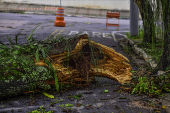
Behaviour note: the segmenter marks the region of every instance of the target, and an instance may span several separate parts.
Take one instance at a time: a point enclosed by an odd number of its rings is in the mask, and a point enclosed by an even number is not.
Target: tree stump
[[[80,84],[78,85],[85,84],[89,84],[93,80],[95,76],[106,77],[111,79],[117,81],[122,84],[130,82],[132,74],[131,71],[130,73],[132,67],[128,64],[129,60],[127,58],[120,54],[114,51],[113,49],[103,45],[90,40],[86,34],[85,35],[81,35],[77,37],[69,39],[68,41],[64,40],[58,43],[52,44],[54,46],[50,51],[48,54],[47,60],[52,64],[52,66],[57,74],[58,82],[61,83]],[[2,81],[0,83],[0,96],[1,98],[5,97],[14,96],[24,93],[24,92],[29,90],[29,86],[27,81],[25,80],[19,80],[17,81],[13,80],[8,82]],[[37,66],[43,66],[43,67],[48,69],[49,67],[41,58],[38,63],[34,58],[35,64]],[[54,78],[50,78],[50,79],[45,80],[45,83],[50,84],[54,84]],[[31,89],[35,91],[36,87]],[[44,46],[46,46],[45,43]]]

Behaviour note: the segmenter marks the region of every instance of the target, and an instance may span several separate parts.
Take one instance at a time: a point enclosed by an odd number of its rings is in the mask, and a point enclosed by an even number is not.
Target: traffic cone
[[[64,9],[65,8],[59,7],[57,11],[57,15],[56,20],[54,24],[56,26],[58,26],[65,27],[64,14]]]

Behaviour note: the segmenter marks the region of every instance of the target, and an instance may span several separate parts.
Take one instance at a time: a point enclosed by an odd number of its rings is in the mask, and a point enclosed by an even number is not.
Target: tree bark
[[[154,73],[155,73],[160,70],[164,71],[166,68],[170,66],[170,1],[168,0],[163,0],[161,1],[162,5],[163,18],[164,32],[164,48],[163,53],[157,67],[155,69]]]
[[[144,46],[146,45],[144,44],[151,43],[156,43],[155,29],[154,25],[155,27],[154,20],[154,14],[152,10],[152,8],[148,0],[135,0],[135,1],[139,8],[140,12],[143,22],[144,33],[143,42]]]

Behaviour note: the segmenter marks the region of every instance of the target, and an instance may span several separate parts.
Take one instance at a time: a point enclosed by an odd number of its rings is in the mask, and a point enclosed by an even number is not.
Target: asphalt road
[[[118,27],[108,26],[108,30],[106,30],[106,18],[93,18],[77,17],[73,17],[65,16],[64,21],[65,19],[66,26],[64,27],[58,27],[54,26],[54,21],[56,20],[56,16],[52,15],[46,15],[26,14],[6,13],[0,13],[0,41],[4,43],[5,44],[9,44],[9,42],[7,38],[7,34],[14,42],[15,35],[20,34],[18,37],[18,43],[21,44],[25,43],[27,40],[27,38],[32,31],[39,25],[41,25],[34,31],[33,36],[35,39],[42,40],[46,39],[50,36],[53,36],[54,39],[57,35],[62,35],[67,37],[65,38],[74,37],[76,33],[77,34],[81,34],[85,33],[89,35],[89,36],[92,40],[109,47],[114,48],[114,50],[124,55],[125,55],[120,49],[120,47],[118,47],[117,38],[120,38],[115,34],[118,33],[124,33],[129,32],[129,20],[127,19],[120,19],[119,23],[120,25],[119,30],[118,32]],[[118,19],[109,19],[108,22],[111,23],[118,23]],[[139,21],[140,26],[142,23],[142,21]]]
[[[65,111],[59,105],[66,104],[73,104],[72,110],[69,112],[80,113],[150,113],[155,111],[150,108],[144,107],[140,107],[139,100],[144,99],[149,100],[150,98],[142,96],[138,96],[125,93],[116,92],[120,85],[118,82],[113,81],[106,78],[97,78],[97,83],[91,85],[90,87],[71,90],[65,92],[57,93],[49,93],[54,95],[55,99],[51,99],[41,94],[37,94],[33,99],[28,96],[20,96],[12,98],[8,98],[7,100],[0,101],[0,113],[24,113],[40,108],[40,105],[47,106],[46,111],[53,111],[56,113],[62,113]],[[58,27],[54,26],[54,22],[57,16],[49,15],[42,15],[22,14],[4,13],[0,13],[0,39],[3,43],[8,44],[7,35],[14,40],[15,35],[19,34],[19,44],[25,43],[28,36],[33,30],[36,26],[40,24],[33,34],[33,37],[39,40],[45,40],[48,36],[53,35],[54,37],[60,34],[68,37],[72,37],[77,33],[88,33],[92,40],[112,48],[125,56],[127,56],[120,48],[118,45],[117,38],[120,38],[116,34],[117,32],[124,33],[129,31],[129,20],[125,20],[121,19],[120,22],[120,29],[118,32],[117,27],[108,27],[108,30],[106,30],[105,19],[84,18],[76,17],[65,17],[66,27]],[[75,98],[76,95],[81,95],[80,99]],[[110,20],[110,22],[117,22],[117,20]],[[103,93],[107,89],[109,93]],[[65,112],[69,110],[66,108]],[[49,106],[50,103],[54,103]]]
[[[29,34],[36,26],[40,24],[40,26],[35,30],[34,35],[35,33],[34,38],[36,38],[40,40],[42,40],[46,38],[52,34],[55,36],[59,34],[66,35],[69,37],[76,34],[77,33],[81,34],[84,33],[88,33],[93,40],[97,41],[101,39],[104,40],[113,39],[113,37],[107,35],[114,35],[114,33],[119,32],[128,32],[129,30],[129,20],[121,19],[120,20],[120,28],[118,32],[117,27],[115,27],[109,26],[107,31],[106,28],[106,19],[104,18],[90,18],[72,17],[66,16],[65,18],[66,26],[64,27],[58,27],[54,26],[54,22],[56,18],[56,16],[52,15],[44,15],[24,14],[4,13],[0,13],[0,34],[1,38],[0,41],[2,41],[6,43],[8,43],[8,41],[6,37],[7,35],[13,39],[15,35],[19,33],[21,34],[19,38],[20,38],[19,42],[21,43],[25,43],[26,39],[25,39]],[[118,19],[109,19],[110,24],[111,23],[118,23]],[[141,20],[140,23],[141,25]]]

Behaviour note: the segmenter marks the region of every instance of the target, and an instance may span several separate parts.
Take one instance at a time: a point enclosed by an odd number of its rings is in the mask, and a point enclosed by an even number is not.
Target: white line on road
[[[43,41],[48,39],[49,38],[59,30],[58,28],[57,30],[56,30],[49,35],[51,36],[46,37]]]
[[[96,37],[102,37],[100,35],[102,34],[99,32],[92,32],[92,37],[98,36]]]
[[[96,32],[92,32],[92,37],[96,37],[100,38],[104,37],[102,38],[112,38],[111,34],[112,35],[113,34],[108,33],[104,33]],[[86,31],[85,31],[81,33],[78,31],[69,31],[71,32],[67,35],[83,34],[86,34],[90,36],[88,32]]]
[[[114,41],[117,42],[117,39],[115,37],[115,31],[112,31],[112,36]]]
[[[67,35],[77,34],[80,32],[78,31],[69,31],[71,32]]]
[[[102,33],[104,39],[105,38],[112,38],[110,33]]]
[[[61,31],[60,29],[60,32],[56,34],[53,38],[54,40],[57,36],[58,35],[66,29],[62,29]]]

